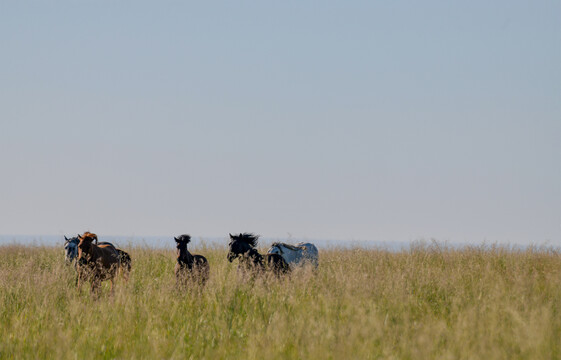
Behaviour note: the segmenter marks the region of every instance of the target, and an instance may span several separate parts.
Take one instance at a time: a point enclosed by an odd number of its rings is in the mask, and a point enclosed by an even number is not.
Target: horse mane
[[[68,238],[65,235],[64,239],[65,237],[65,244],[72,243],[79,243],[80,239],[79,241],[79,236],[76,236]]]
[[[253,247],[253,248],[257,246],[259,235],[256,235],[252,233],[241,233],[238,235],[230,235],[233,240],[241,241],[246,243]]]
[[[91,238],[93,242],[94,239],[97,245],[98,238],[96,234],[88,231],[87,231],[82,235],[78,237],[82,238],[80,239]]]
[[[184,242],[188,244],[190,241],[191,240],[191,236],[186,234],[184,234],[177,237],[174,237],[175,241],[178,242]]]
[[[302,247],[297,246],[285,243],[279,242],[275,242],[270,246],[273,247],[282,246],[294,251],[297,251],[302,250]]]

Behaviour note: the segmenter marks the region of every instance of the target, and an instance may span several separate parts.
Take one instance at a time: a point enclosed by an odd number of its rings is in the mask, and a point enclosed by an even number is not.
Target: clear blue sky
[[[347,240],[409,241],[423,238],[461,242],[538,243],[561,244],[561,1],[200,1],[17,1],[0,2],[0,234],[70,234],[90,230],[99,234],[147,236],[189,233],[195,236],[226,236],[228,232],[252,231],[268,237]]]

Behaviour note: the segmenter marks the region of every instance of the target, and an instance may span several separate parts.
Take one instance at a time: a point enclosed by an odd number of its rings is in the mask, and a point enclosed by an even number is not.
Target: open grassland
[[[60,358],[217,359],[307,358],[311,359],[386,358],[411,359],[447,358],[452,359],[472,359],[561,358],[561,253],[547,248],[516,250],[497,247],[481,247],[456,250],[434,244],[416,246],[410,250],[394,253],[381,250],[321,250],[319,270],[303,269],[284,279],[260,278],[246,283],[239,278],[236,265],[226,262],[226,250],[219,248],[200,248],[193,251],[207,256],[211,267],[211,278],[203,290],[176,291],[174,275],[175,251],[138,248],[128,249],[133,259],[133,270],[127,284],[120,278],[112,296],[106,283],[99,300],[91,297],[87,283],[80,292],[76,291],[74,270],[63,262],[62,248],[0,246],[0,358]]]

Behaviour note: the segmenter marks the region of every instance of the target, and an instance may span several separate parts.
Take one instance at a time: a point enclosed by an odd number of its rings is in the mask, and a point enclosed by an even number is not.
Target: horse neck
[[[194,258],[192,254],[185,248],[185,250],[178,249],[177,252],[178,253],[177,262],[182,265],[190,265],[194,262]]]
[[[78,239],[71,239],[73,240],[69,240],[66,249],[66,255],[71,259],[69,260],[74,260],[78,255],[78,245],[79,241],[76,240]]]
[[[100,251],[101,253],[101,251],[100,247],[92,243],[91,246],[90,251],[88,255],[90,256],[90,261],[92,262],[96,262],[101,256]]]
[[[256,249],[252,248],[245,254],[247,254],[247,258],[252,260],[254,264],[258,264],[262,265],[263,261],[263,257]]]

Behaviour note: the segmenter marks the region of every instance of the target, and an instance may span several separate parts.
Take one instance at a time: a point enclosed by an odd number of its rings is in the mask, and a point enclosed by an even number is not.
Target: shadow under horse
[[[249,233],[241,233],[238,235],[229,234],[230,238],[229,249],[227,256],[228,261],[231,262],[238,257],[239,261],[240,269],[247,270],[251,272],[261,272],[268,270],[278,276],[290,272],[290,268],[284,258],[278,254],[269,254],[261,255],[256,248],[259,236]]]
[[[192,254],[188,251],[187,246],[191,239],[190,235],[185,234],[175,238],[177,249],[177,262],[175,268],[176,281],[178,285],[183,286],[190,282],[196,283],[200,285],[204,285],[208,279],[210,271],[207,259],[203,255]]]

